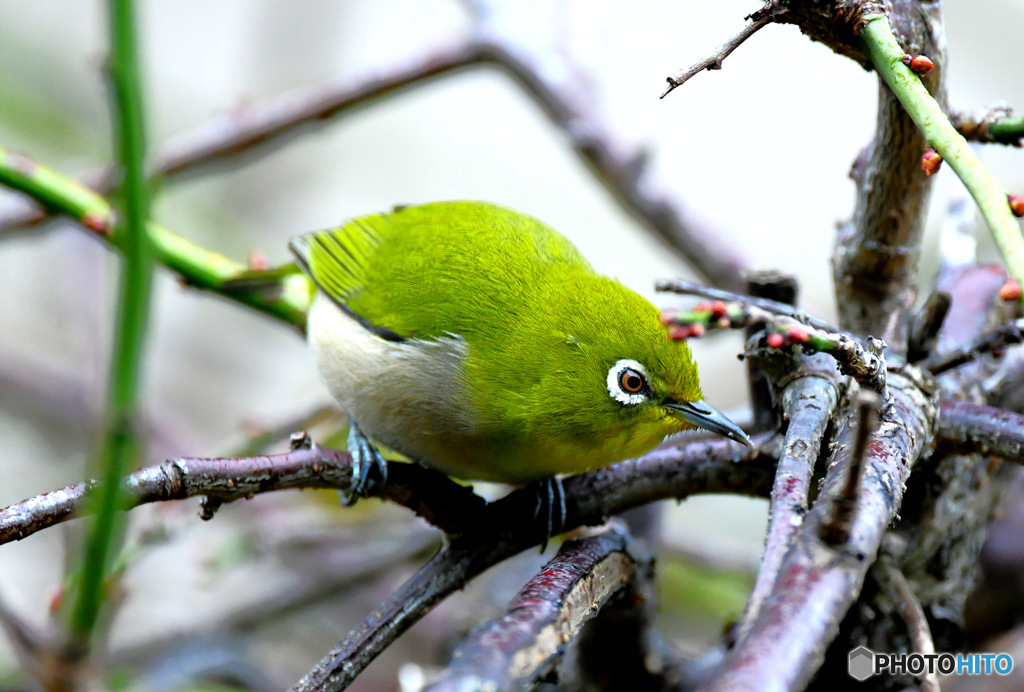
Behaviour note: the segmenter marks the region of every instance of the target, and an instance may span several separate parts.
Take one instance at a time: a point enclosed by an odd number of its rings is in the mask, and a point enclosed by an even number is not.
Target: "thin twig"
[[[863,386],[875,391],[883,398],[883,411],[888,411],[892,404],[892,398],[886,387],[887,369],[884,353],[886,348],[885,341],[868,336],[866,348],[846,332],[832,332],[808,326],[792,316],[794,311],[788,306],[767,301],[739,296],[737,302],[700,303],[691,312],[671,311],[664,312],[660,320],[669,328],[669,338],[680,340],[702,335],[712,329],[737,329],[756,324],[765,326],[765,337],[755,344],[758,349],[792,349],[808,354],[819,352],[828,354],[835,360],[840,372],[853,378]],[[676,283],[660,282],[658,288],[672,286]],[[719,291],[706,291],[714,295],[732,295]],[[757,357],[757,351],[746,353],[747,357]],[[769,309],[762,308],[757,303],[767,303]],[[748,341],[748,348],[755,345]]]
[[[459,690],[482,689],[498,691],[523,689],[537,683],[551,671],[588,621],[599,614],[603,606],[629,586],[636,578],[639,571],[652,569],[651,561],[630,538],[624,527],[614,525],[599,534],[565,543],[555,557],[525,586],[501,617],[477,627],[452,655],[452,661],[436,682],[427,688],[432,692],[455,692]]]
[[[929,295],[921,309],[914,312],[910,318],[908,327],[907,362],[917,363],[928,356],[934,349],[938,340],[938,336],[952,303],[952,298],[948,293],[934,289]]]
[[[966,140],[984,143],[997,143],[1020,147],[1022,137],[1024,137],[1024,117],[1018,116],[1014,117],[1010,108],[1004,104],[1000,104],[968,112],[962,111],[950,113],[950,121],[957,130]]]
[[[755,33],[775,19],[772,14],[766,14],[754,20],[712,53],[685,70],[681,70],[674,75],[666,78],[669,86],[660,96],[661,100],[678,87],[700,72],[706,70],[721,70],[724,59]]]
[[[738,638],[745,636],[771,590],[779,573],[779,568],[808,510],[808,499],[812,474],[819,455],[824,434],[838,404],[838,393],[835,382],[821,375],[811,374],[791,382],[782,393],[782,404],[784,415],[789,421],[770,499],[770,511],[763,555],[754,586],[748,599]]]
[[[958,348],[951,352],[933,355],[919,363],[920,368],[930,371],[935,376],[960,366],[984,355],[1013,344],[1024,343],[1024,317],[997,328],[982,335],[977,339]]]
[[[906,625],[915,653],[927,655],[935,653],[935,647],[929,624],[921,603],[915,594],[902,571],[894,565],[890,558],[883,558],[876,563],[873,573],[878,581],[889,593]],[[921,680],[919,692],[940,692],[938,673],[934,668],[931,672],[926,672]]]
[[[659,292],[665,292],[683,295],[693,295],[716,301],[731,302],[736,302],[754,306],[773,314],[792,318],[801,324],[825,331],[835,332],[839,330],[836,326],[824,320],[809,314],[791,305],[776,301],[744,295],[721,289],[707,286],[680,279],[672,280],[658,280],[655,284],[655,290]]]
[[[45,689],[54,689],[55,676],[60,675],[62,666],[50,665],[49,647],[45,637],[11,610],[3,599],[0,599],[0,626],[6,635],[7,641],[11,647],[22,670],[33,678]]]

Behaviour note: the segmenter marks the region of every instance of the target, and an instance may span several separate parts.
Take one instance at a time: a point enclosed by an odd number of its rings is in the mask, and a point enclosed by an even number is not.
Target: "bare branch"
[[[754,586],[748,601],[738,638],[745,636],[771,590],[779,573],[779,568],[808,510],[808,499],[812,474],[820,452],[825,430],[838,404],[838,393],[835,382],[821,374],[811,374],[791,382],[782,393],[782,405],[785,416],[789,422],[771,493],[769,521],[766,536],[764,553]]]
[[[681,256],[705,279],[719,286],[737,289],[742,286],[742,273],[748,262],[738,247],[729,243],[719,229],[712,228],[677,202],[664,183],[653,177],[642,151],[628,144],[606,125],[573,75],[579,71],[566,64],[564,69],[551,69],[552,62],[565,59],[557,55],[534,56],[514,48],[510,43],[489,34],[436,52],[410,65],[401,65],[369,78],[336,80],[284,94],[260,105],[237,110],[175,138],[158,151],[156,173],[170,179],[199,173],[212,164],[226,164],[239,154],[252,157],[270,154],[300,134],[320,129],[359,108],[467,67],[491,66],[505,73],[532,98],[554,125],[563,132],[573,150],[625,210]],[[0,218],[0,233],[10,233],[15,226],[41,221],[46,212],[19,208]],[[109,175],[94,173],[86,178],[100,192],[109,192]]]
[[[721,70],[724,59],[755,33],[775,19],[772,14],[766,14],[754,20],[712,53],[685,70],[681,70],[674,75],[666,78],[669,86],[661,95],[662,99],[678,87],[700,72],[706,70]]]
[[[820,528],[819,535],[825,541],[833,545],[844,544],[850,540],[851,525],[859,498],[869,441],[877,429],[879,422],[878,414],[882,402],[877,394],[868,390],[861,390],[857,394],[854,404],[854,413],[856,422],[853,446],[845,472],[845,477],[841,495],[835,500],[832,515]]]
[[[293,689],[297,692],[345,689],[374,658],[440,600],[489,567],[540,542],[543,536],[523,518],[531,516],[536,496],[532,489],[523,489],[501,499],[488,509],[490,521],[477,523],[484,531],[458,537],[378,608],[340,644],[330,651]],[[774,461],[726,439],[698,440],[681,446],[660,448],[643,457],[565,479],[566,531],[584,524],[600,524],[609,516],[656,500],[708,492],[726,492],[765,495],[771,484]]]
[[[1024,464],[1024,416],[1005,410],[945,398],[940,401],[940,419],[936,438],[946,447],[970,453],[974,452],[992,455],[1017,464]]]
[[[905,623],[916,654],[935,654],[935,647],[928,621],[921,604],[904,575],[889,559],[881,559],[876,563],[873,573],[881,585],[888,591]],[[937,671],[933,670],[925,673],[920,685],[920,692],[941,692]]]
[[[427,688],[433,692],[453,692],[471,689],[518,690],[536,683],[550,672],[580,632],[584,624],[597,615],[606,603],[624,590],[636,579],[638,571],[652,569],[651,558],[641,552],[622,527],[612,527],[597,535],[565,543],[557,555],[526,585],[501,617],[474,629],[468,639],[455,650],[452,661],[439,680]]]
[[[919,363],[920,367],[929,371],[934,375],[938,375],[987,354],[1010,345],[1024,342],[1024,317],[999,327],[984,334],[974,341],[965,344],[951,352],[933,355]]]
[[[786,303],[746,295],[711,287],[680,279],[672,280],[658,280],[655,284],[655,290],[659,292],[666,292],[684,295],[693,295],[717,301],[741,303],[759,308],[771,314],[792,318],[801,324],[825,331],[839,331],[836,326]]]
[[[922,308],[911,315],[908,330],[907,361],[911,363],[917,363],[928,356],[934,349],[938,341],[938,336],[950,308],[952,300],[950,294],[936,290],[931,292]]]
[[[207,507],[254,496],[259,493],[298,488],[326,488],[347,489],[351,481],[350,457],[346,452],[314,446],[282,454],[242,458],[176,459],[138,470],[124,479],[122,492],[124,510],[148,503],[202,496],[209,500]],[[389,482],[381,491],[381,497],[411,509],[435,526],[452,531],[472,523],[482,510],[485,503],[469,489],[452,481],[442,474],[413,464],[392,463]],[[87,481],[35,497],[0,510],[0,544],[22,539],[42,529],[89,512],[86,495],[97,485],[95,481]]]
[[[866,572],[877,554],[881,540],[900,505],[910,467],[930,442],[936,411],[926,396],[902,375],[893,375],[891,383],[895,402],[892,414],[884,419],[867,446],[860,490],[849,534],[850,542],[835,547],[819,539],[819,528],[828,523],[834,503],[842,497],[846,484],[844,480],[851,456],[854,431],[847,425],[840,433],[822,491],[779,569],[779,577],[746,638],[739,641],[705,690],[802,689],[819,668],[826,648],[836,635],[840,622],[859,595]]]

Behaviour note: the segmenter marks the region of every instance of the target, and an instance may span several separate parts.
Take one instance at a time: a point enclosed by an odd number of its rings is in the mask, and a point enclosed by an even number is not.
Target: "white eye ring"
[[[643,390],[633,393],[624,390],[620,383],[620,377],[625,370],[632,370],[640,374],[645,383],[645,390],[648,377],[645,369],[639,362],[629,359],[620,359],[609,369],[606,382],[610,396],[620,403],[627,405],[634,405],[642,403],[647,397]]]

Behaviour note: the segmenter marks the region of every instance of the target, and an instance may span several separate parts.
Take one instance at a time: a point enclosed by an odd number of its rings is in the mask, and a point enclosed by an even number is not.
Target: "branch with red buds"
[[[660,318],[674,341],[703,336],[708,330],[727,328],[737,329],[763,323],[765,332],[760,344],[767,349],[792,349],[807,354],[819,352],[826,353],[835,358],[840,373],[852,377],[861,385],[877,392],[883,399],[883,411],[887,411],[892,399],[886,387],[885,341],[868,336],[866,348],[848,333],[818,329],[803,323],[790,315],[774,313],[743,300],[728,302],[720,301],[699,303],[692,311],[665,311]]]

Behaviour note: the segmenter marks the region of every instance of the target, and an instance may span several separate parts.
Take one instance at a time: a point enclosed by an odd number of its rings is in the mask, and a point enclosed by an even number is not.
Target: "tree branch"
[[[194,244],[150,221],[146,226],[157,262],[178,274],[186,285],[214,292],[253,308],[303,330],[312,288],[310,282],[299,273],[283,278],[276,290],[250,291],[231,291],[225,284],[247,270],[246,266]],[[108,201],[79,183],[31,160],[0,147],[0,184],[27,195],[54,213],[63,215],[83,225],[96,236],[124,253],[125,238],[114,226],[114,212]]]
[[[906,628],[914,647],[913,652],[921,654],[935,654],[935,647],[928,621],[921,604],[904,575],[889,559],[881,559],[876,563],[873,573],[878,581],[889,593],[905,623]],[[920,685],[920,692],[940,692],[938,673],[933,670],[924,675]]]
[[[754,20],[712,53],[688,68],[678,71],[675,75],[665,78],[669,85],[659,98],[663,99],[676,88],[682,85],[691,78],[700,72],[706,70],[721,70],[724,59],[755,33],[774,20],[774,15],[766,13]]]
[[[529,95],[556,127],[563,132],[574,152],[628,213],[685,259],[698,274],[713,284],[736,289],[742,287],[742,274],[748,262],[739,249],[726,241],[720,231],[709,226],[679,204],[647,167],[645,155],[609,129],[583,92],[584,85],[570,79],[576,71],[569,64],[552,70],[553,62],[565,59],[556,55],[534,56],[518,50],[509,43],[478,26],[480,36],[432,54],[410,66],[406,64],[386,71],[384,75],[357,80],[337,80],[285,94],[264,104],[240,110],[177,137],[160,150],[156,171],[169,179],[199,172],[210,164],[226,162],[238,155],[261,155],[272,152],[301,133],[323,127],[354,110],[464,68],[487,66],[501,70]],[[0,232],[21,224],[39,220],[39,212],[0,219]],[[47,199],[15,186],[51,211],[62,212]],[[101,192],[108,188],[105,175],[94,181]],[[107,215],[100,213],[93,217],[102,221]],[[83,215],[70,214],[81,222]]]
[[[780,566],[806,516],[812,474],[819,455],[824,434],[838,404],[838,393],[835,381],[820,374],[811,374],[795,380],[785,387],[781,397],[784,416],[789,422],[770,497],[770,510],[764,551],[754,586],[748,600],[738,638],[743,638],[749,630],[777,579]]]
[[[985,333],[977,339],[967,343],[950,352],[940,354],[936,353],[919,363],[920,367],[929,371],[936,376],[978,358],[984,354],[993,352],[1006,346],[1024,342],[1024,317]]]
[[[791,318],[800,324],[812,327],[823,331],[838,331],[836,326],[789,304],[772,300],[745,295],[730,291],[706,286],[680,279],[662,279],[655,282],[655,290],[659,292],[667,292],[682,295],[693,295],[716,301],[741,303],[759,308],[771,314]]]
[[[490,521],[475,523],[480,531],[454,538],[450,545],[404,584],[292,688],[295,692],[345,689],[374,658],[440,600],[489,567],[542,541],[544,532],[531,524],[536,495],[532,487],[512,493],[490,507]],[[660,448],[636,460],[624,461],[601,470],[570,477],[565,480],[566,512],[565,529],[600,524],[610,516],[647,503],[671,497],[679,499],[695,494],[724,492],[763,495],[770,489],[774,460],[728,440],[716,439]]]
[[[852,448],[852,432],[848,421],[838,438],[823,489],[781,565],[778,578],[746,637],[738,642],[705,690],[802,689],[816,672],[841,620],[859,596],[866,572],[876,556],[882,538],[899,507],[910,468],[931,439],[935,416],[934,407],[918,387],[901,375],[894,375],[890,384],[894,392],[894,407],[868,443],[864,472],[847,543],[833,546],[819,538],[820,528],[829,522],[835,504],[842,497]]]
[[[1024,416],[1005,410],[945,398],[940,401],[940,417],[937,432],[937,439],[946,450],[992,455],[1017,464],[1024,464]]]
[[[1024,238],[1008,204],[1005,190],[989,172],[964,138],[956,130],[944,112],[941,103],[932,97],[920,79],[902,60],[906,52],[900,46],[886,18],[879,17],[867,22],[863,31],[863,41],[875,67],[931,146],[949,163],[975,200],[999,248],[1011,277],[1024,285]]]
[[[607,602],[622,593],[636,578],[639,571],[650,571],[653,566],[651,558],[641,552],[623,527],[614,525],[596,535],[566,542],[555,557],[526,585],[501,617],[475,628],[468,638],[454,652],[451,662],[438,681],[426,688],[432,692],[453,692],[470,689],[517,690],[531,686],[549,674],[588,621],[598,615]]]
[[[1013,116],[1010,108],[1004,105],[996,105],[971,112],[967,111],[952,112],[949,116],[951,123],[966,140],[982,143],[997,143],[1020,147],[1022,137],[1024,137],[1024,117]]]

